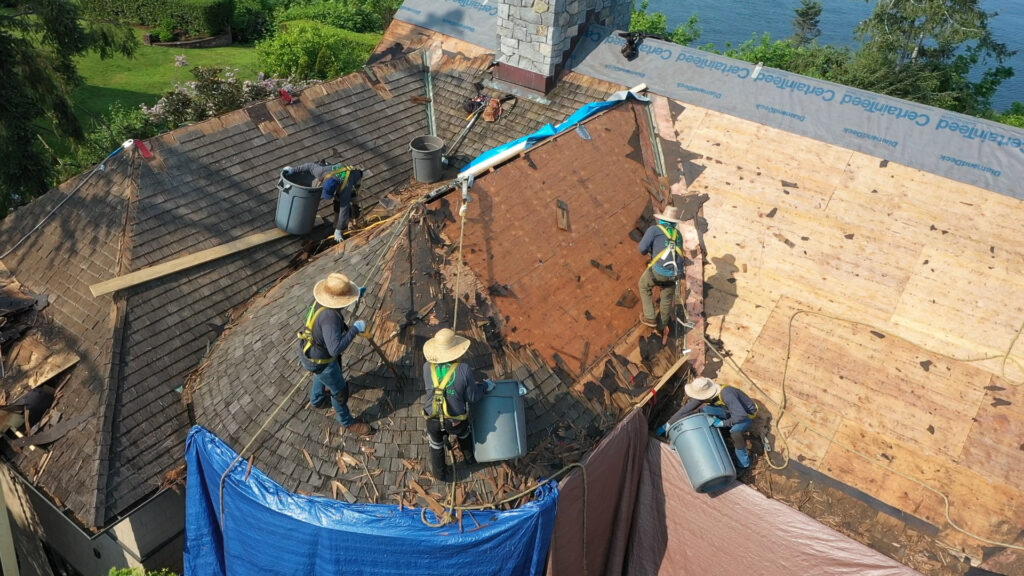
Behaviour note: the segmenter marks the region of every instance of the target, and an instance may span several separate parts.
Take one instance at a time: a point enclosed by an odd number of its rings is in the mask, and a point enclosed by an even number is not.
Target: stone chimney
[[[544,93],[553,87],[555,78],[562,68],[563,63],[588,22],[628,31],[632,8],[632,0],[497,0],[499,8],[497,26],[499,45],[498,64],[494,73],[498,79]]]

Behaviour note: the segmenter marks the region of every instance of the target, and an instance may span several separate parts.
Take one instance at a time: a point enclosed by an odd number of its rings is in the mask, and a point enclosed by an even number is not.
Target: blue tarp
[[[472,167],[500,154],[504,151],[526,141],[527,149],[539,142],[573,128],[592,116],[617,105],[630,97],[642,101],[648,101],[647,98],[628,91],[621,91],[612,95],[605,101],[590,103],[582,107],[557,126],[547,124],[533,133],[487,151],[483,153],[463,168],[460,172],[468,172]]]
[[[537,499],[515,510],[472,512],[475,522],[465,517],[461,534],[457,523],[434,529],[421,522],[420,509],[400,509],[395,505],[349,504],[325,498],[292,494],[254,467],[246,478],[246,465],[236,465],[224,482],[223,525],[220,514],[220,477],[238,454],[207,430],[196,425],[188,435],[186,449],[187,467],[185,570],[186,576],[309,575],[349,574],[372,575],[526,575],[543,574],[554,522],[558,492],[554,481],[538,490]],[[427,520],[436,521],[432,513],[427,511]]]

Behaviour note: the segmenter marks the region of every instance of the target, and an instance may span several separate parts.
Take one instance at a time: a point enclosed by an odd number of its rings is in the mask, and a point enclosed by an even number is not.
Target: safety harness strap
[[[713,403],[714,406],[720,406],[725,407],[726,405],[721,396],[722,392],[720,390]],[[758,409],[755,403],[754,413],[747,412],[748,417],[752,419],[756,416]],[[728,385],[722,385],[722,390],[731,386]],[[746,407],[743,408],[746,410]]]
[[[307,314],[306,322],[303,328],[297,335],[300,340],[304,341],[302,352],[309,360],[315,364],[328,364],[333,362],[334,358],[314,358],[310,357],[309,352],[313,345],[313,328],[318,317],[326,308],[318,306],[315,302],[311,306]]]
[[[456,373],[459,363],[457,362],[450,365],[448,372],[439,381],[439,373],[446,364],[434,364],[431,368],[431,375],[434,393],[433,398],[433,414],[427,418],[446,418],[454,420],[466,420],[469,413],[455,416],[450,415],[445,397],[445,391],[452,381]]]
[[[674,252],[679,255],[681,261],[684,256],[681,245],[678,228],[668,228],[658,223],[658,228],[666,235],[666,244],[663,250],[653,257],[648,265],[648,269],[652,267],[659,261],[667,258],[670,253]]]

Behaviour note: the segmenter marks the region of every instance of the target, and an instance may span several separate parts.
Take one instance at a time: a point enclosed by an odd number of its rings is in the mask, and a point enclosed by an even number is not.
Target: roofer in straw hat
[[[751,428],[758,407],[747,394],[735,387],[719,385],[710,378],[700,377],[685,385],[684,389],[686,394],[690,399],[657,431],[658,435],[664,435],[669,427],[677,421],[699,409],[704,413],[714,417],[711,426],[727,429],[731,437],[739,467],[746,468],[750,466],[751,462],[743,432]]]
[[[662,328],[670,325],[675,301],[675,285],[677,280],[683,273],[682,237],[677,225],[683,223],[679,218],[679,210],[674,206],[668,206],[663,213],[653,214],[658,222],[648,228],[639,244],[639,253],[650,255],[651,259],[639,282],[639,288],[643,310],[641,318],[642,324],[658,329],[658,318],[656,318],[653,300],[653,290],[655,286],[660,287],[660,320]]]
[[[445,435],[455,436],[467,464],[475,463],[471,433],[468,417],[468,403],[476,402],[495,386],[491,380],[476,381],[468,364],[458,361],[467,351],[472,343],[469,339],[458,335],[451,329],[443,328],[424,344],[423,353],[426,360],[423,367],[423,374],[427,393],[424,410],[430,454],[430,463],[432,474],[439,481],[448,481],[450,468],[446,466],[444,451]]]
[[[310,402],[315,408],[325,408],[329,401],[345,431],[361,436],[372,434],[373,430],[368,424],[356,421],[347,405],[349,390],[341,367],[341,356],[357,335],[366,331],[366,323],[362,320],[357,320],[349,327],[341,311],[357,302],[365,291],[342,273],[331,273],[324,279],[317,282],[313,290],[314,302],[308,311],[304,328],[299,334],[300,342],[300,361],[304,367],[314,373]]]

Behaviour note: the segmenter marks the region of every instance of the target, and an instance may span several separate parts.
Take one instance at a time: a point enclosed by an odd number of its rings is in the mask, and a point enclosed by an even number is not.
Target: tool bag
[[[304,369],[315,374],[321,373],[330,363],[334,361],[334,358],[312,358],[309,353],[313,346],[313,330],[316,320],[323,311],[328,310],[333,310],[319,306],[314,302],[307,313],[305,322],[303,326],[297,334],[298,342],[298,352],[300,363]],[[342,323],[342,331],[347,332],[348,328],[339,312],[339,317]]]

